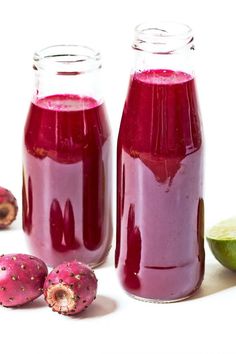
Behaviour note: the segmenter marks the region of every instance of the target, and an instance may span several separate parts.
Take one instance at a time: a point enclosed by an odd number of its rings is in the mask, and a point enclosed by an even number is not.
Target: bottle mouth
[[[160,21],[156,23],[142,23],[135,27],[135,36],[133,44],[133,48],[137,50],[145,51],[153,53],[162,54],[170,54],[174,52],[178,51],[188,46],[193,47],[193,36],[192,29],[187,25],[181,23]]]
[[[101,67],[101,58],[100,53],[96,51],[89,47],[82,45],[53,45],[55,46],[50,46],[35,52],[33,59],[33,69],[37,71],[38,70],[43,70],[51,72],[58,75],[77,75],[98,69]]]

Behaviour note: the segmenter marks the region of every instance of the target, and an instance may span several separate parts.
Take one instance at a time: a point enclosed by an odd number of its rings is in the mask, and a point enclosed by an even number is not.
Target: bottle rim
[[[170,54],[177,51],[190,46],[193,50],[193,39],[194,41],[193,33],[191,27],[185,24],[177,22],[165,21],[156,21],[158,22],[142,23],[135,27],[135,36],[134,41],[132,47],[137,50],[145,51],[153,53],[162,54]]]
[[[40,50],[35,52],[33,58],[33,69],[37,71],[42,70],[54,73],[58,75],[78,75],[87,72],[95,70],[101,68],[101,57],[100,52],[96,51],[90,47],[84,45],[66,44],[61,44],[59,45],[54,45],[46,47]]]

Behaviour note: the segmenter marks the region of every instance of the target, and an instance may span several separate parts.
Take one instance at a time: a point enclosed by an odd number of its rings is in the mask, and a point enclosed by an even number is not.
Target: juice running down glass
[[[99,80],[101,63],[100,55],[89,48],[81,46],[53,46],[36,53],[34,57],[34,67],[36,81],[34,94],[25,126],[24,141],[23,186],[23,228],[27,235],[31,251],[37,256],[43,259],[48,265],[55,266],[63,261],[76,259],[94,266],[103,262],[110,248],[112,231],[111,218],[111,198],[110,133],[105,110],[99,87]]]
[[[203,183],[203,149],[202,132],[194,76],[191,63],[193,48],[193,37],[190,27],[181,24],[161,23],[162,24],[139,25],[136,29],[136,35],[133,47],[136,57],[135,66],[131,76],[127,98],[125,104],[119,132],[117,152],[117,229],[116,264],[121,282],[125,290],[135,297],[153,301],[166,302],[181,300],[191,295],[201,284],[204,272],[204,257],[203,234],[204,224]]]

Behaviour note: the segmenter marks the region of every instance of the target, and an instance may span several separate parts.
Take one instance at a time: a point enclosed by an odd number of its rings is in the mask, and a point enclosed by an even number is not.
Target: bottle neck
[[[193,77],[193,59],[194,47],[192,31],[188,26],[180,24],[162,22],[159,24],[142,24],[136,27],[135,34],[135,38],[132,46],[134,50],[135,58],[133,71],[135,72],[139,71],[156,70],[167,70],[180,71],[189,74]]]
[[[82,97],[91,97],[100,103],[102,100],[100,80],[101,65],[100,54],[87,47],[81,46],[71,46],[65,45],[63,46],[54,46],[46,48],[35,54],[33,67],[35,74],[33,101],[34,102],[44,97],[56,95],[76,95]]]

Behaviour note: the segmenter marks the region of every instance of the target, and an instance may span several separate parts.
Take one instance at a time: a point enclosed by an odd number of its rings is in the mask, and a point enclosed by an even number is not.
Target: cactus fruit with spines
[[[44,289],[44,293],[45,299],[49,306],[52,310],[64,315],[74,315],[79,313],[88,307],[96,297],[97,287],[97,279],[93,271],[89,266],[77,261],[70,262],[66,262],[61,264],[52,270],[45,280]]]
[[[18,209],[16,198],[14,196],[10,191],[2,187],[0,187],[0,229],[4,229],[8,227],[15,219],[17,215]]]
[[[45,279],[48,273],[47,267],[43,261],[33,256],[24,254],[9,254],[0,256],[0,304],[6,307],[11,307],[20,306],[30,302],[42,295],[43,291],[43,287]]]

